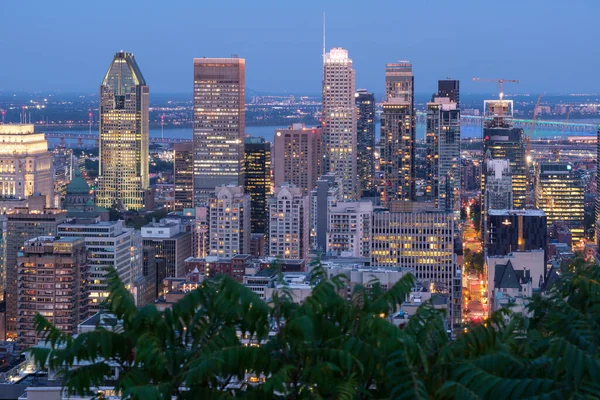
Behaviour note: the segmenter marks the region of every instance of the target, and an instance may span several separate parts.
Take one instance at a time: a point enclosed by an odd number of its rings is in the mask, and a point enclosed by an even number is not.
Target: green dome
[[[75,176],[67,186],[66,193],[69,194],[89,194],[90,188],[89,186],[84,179],[79,176]]]

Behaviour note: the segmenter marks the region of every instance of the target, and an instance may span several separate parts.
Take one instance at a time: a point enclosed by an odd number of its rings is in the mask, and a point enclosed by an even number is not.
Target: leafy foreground
[[[160,313],[153,304],[137,310],[131,296],[112,270],[108,307],[123,323],[123,331],[116,332],[100,328],[73,338],[58,331],[41,316],[36,317],[37,328],[49,343],[49,348],[35,347],[31,352],[39,366],[45,366],[61,374],[68,394],[89,395],[91,388],[103,386],[112,366],[118,366],[121,372],[113,383],[124,399],[155,399],[241,398],[332,399],[452,399],[593,399],[600,398],[600,273],[598,267],[582,267],[566,275],[547,296],[534,298],[530,306],[530,317],[525,318],[503,310],[452,341],[448,340],[444,325],[444,315],[426,302],[401,330],[385,318],[396,311],[414,284],[412,276],[406,276],[385,293],[376,281],[367,287],[356,284],[348,295],[348,283],[341,278],[326,279],[323,269],[318,265],[310,276],[315,285],[311,296],[301,305],[293,304],[288,290],[283,289],[267,304],[247,288],[226,277],[210,280],[183,298],[169,310]]]

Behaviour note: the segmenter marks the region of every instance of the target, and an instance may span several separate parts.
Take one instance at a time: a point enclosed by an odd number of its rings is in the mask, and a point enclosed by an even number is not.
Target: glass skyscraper
[[[233,184],[237,186],[244,186],[244,180],[245,90],[245,60],[241,58],[194,58],[194,119],[193,132],[194,154],[194,197],[196,206],[204,205],[213,194],[216,186]]]
[[[268,225],[267,200],[272,191],[271,168],[271,144],[262,137],[247,137],[245,141],[245,192],[250,195],[251,201],[251,233],[267,233]]]
[[[114,206],[123,209],[143,209],[145,192],[149,185],[148,160],[149,109],[148,108],[149,88],[132,54],[121,51],[116,53],[100,87],[100,156],[98,186],[96,194],[96,202],[98,206],[109,208]]]
[[[374,188],[375,162],[374,158],[375,144],[375,101],[374,94],[360,88],[355,94],[355,98],[357,113],[357,152],[358,172],[360,184],[360,190],[364,191],[368,191]]]

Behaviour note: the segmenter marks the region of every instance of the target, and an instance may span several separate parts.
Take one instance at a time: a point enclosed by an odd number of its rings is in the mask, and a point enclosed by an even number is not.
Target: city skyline
[[[1,76],[9,76],[0,89],[9,91],[48,90],[92,92],[97,85],[105,57],[121,49],[133,53],[144,67],[146,79],[153,84],[153,93],[189,92],[190,59],[197,57],[228,57],[235,53],[248,60],[248,89],[267,92],[318,93],[321,79],[322,25],[323,11],[327,14],[327,49],[344,46],[352,55],[357,73],[357,87],[382,94],[384,82],[381,76],[386,63],[407,59],[413,63],[415,71],[415,92],[434,92],[437,80],[449,77],[463,81],[463,92],[493,93],[495,85],[470,82],[473,77],[501,77],[521,80],[519,84],[507,89],[509,93],[545,92],[580,93],[600,92],[600,84],[594,83],[594,66],[598,64],[598,56],[589,50],[586,38],[590,36],[594,12],[600,5],[586,0],[585,6],[551,5],[538,1],[519,3],[511,0],[498,10],[474,1],[463,2],[460,6],[450,3],[431,8],[424,4],[396,4],[385,2],[372,6],[354,4],[340,8],[338,2],[306,2],[300,5],[261,1],[232,8],[221,5],[198,5],[184,1],[172,6],[143,9],[135,2],[118,5],[124,13],[136,11],[141,17],[119,31],[103,32],[101,22],[113,7],[93,4],[75,7],[68,1],[57,4],[42,4],[26,9],[15,3],[7,4],[3,9],[10,17],[0,30],[0,43],[4,52],[20,62],[0,65]],[[414,16],[399,27],[389,23],[398,7]],[[454,44],[439,48],[434,60],[428,50],[442,39]],[[26,22],[31,29],[19,30],[19,40],[10,40],[12,31]],[[225,16],[237,29],[225,30],[217,23]],[[61,59],[54,54],[70,54],[71,68],[65,69]],[[198,36],[215,37],[196,46],[188,38]],[[492,26],[501,32],[491,45],[487,39]],[[411,41],[401,41],[397,39],[402,31],[411,31]],[[576,20],[558,35],[552,34],[554,28]],[[566,63],[553,61],[557,48]],[[571,76],[570,80],[555,81],[559,73]],[[193,23],[199,16],[208,15],[200,25]],[[371,29],[355,29],[372,21]],[[35,66],[44,59],[44,68],[42,72]],[[452,18],[452,31],[443,29]],[[281,72],[280,64],[286,65],[285,73]]]

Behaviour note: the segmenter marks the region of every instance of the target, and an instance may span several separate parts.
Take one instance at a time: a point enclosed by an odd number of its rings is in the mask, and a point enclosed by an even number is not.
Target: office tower
[[[449,318],[453,330],[460,327],[461,321],[462,288],[461,279],[461,266],[454,251],[455,239],[455,223],[453,213],[440,210],[407,212],[391,212],[383,210],[374,210],[372,227],[371,266],[401,267],[414,269],[414,274],[417,280],[429,287],[433,287],[435,292],[449,295]]]
[[[348,257],[370,257],[371,233],[371,222],[373,210],[373,204],[369,201],[362,201],[358,202],[340,202],[336,205],[329,208],[328,214],[327,247],[327,254]]]
[[[547,248],[547,223],[546,216],[543,210],[488,210],[487,216],[488,220],[488,229],[486,243],[487,256],[503,256],[515,251],[523,251],[543,249],[546,254]]]
[[[566,225],[571,231],[574,245],[580,246],[585,238],[584,223],[584,185],[581,178],[573,168],[572,164],[565,162],[540,162],[535,165],[535,207],[544,211],[546,215],[548,225],[553,226],[558,223]]]
[[[374,188],[375,176],[375,161],[374,157],[375,147],[375,99],[374,94],[364,89],[358,89],[355,95],[355,101],[357,112],[357,166],[359,178],[360,191],[369,191]]]
[[[100,87],[100,119],[99,166],[98,189],[96,193],[96,205],[108,208],[115,206],[127,210],[132,209],[136,210],[144,208],[145,193],[149,186],[148,156],[149,136],[149,89],[133,55],[134,54],[122,52],[116,53]]]
[[[165,260],[166,277],[181,277],[185,276],[184,261],[192,255],[192,233],[186,231],[183,225],[175,221],[162,219],[159,223],[154,221],[146,225],[141,228],[142,243],[144,247],[151,246],[155,248],[155,257],[160,258]]]
[[[426,136],[427,152],[426,195],[440,210],[453,211],[456,219],[460,219],[460,182],[460,104],[454,100],[458,98],[458,81],[438,81],[438,93],[432,97],[432,101],[427,104],[427,113]]]
[[[303,259],[307,256],[309,249],[309,198],[302,189],[291,184],[283,183],[282,185],[276,186],[273,195],[268,199],[269,219],[269,234],[268,239],[269,255],[272,257],[277,257],[285,259]]]
[[[348,56],[347,50],[340,48],[333,48],[330,52],[325,54],[322,93],[322,118],[323,154],[324,158],[323,173],[334,172],[342,179],[344,198],[349,200],[358,198],[359,188],[357,172],[357,144],[356,133],[357,129],[356,110],[354,97],[355,91],[355,72],[352,65],[352,61]]]
[[[595,216],[595,222],[594,226],[595,230],[595,237],[596,245],[600,245],[600,173],[596,173],[596,185]],[[600,124],[597,130],[597,156],[596,161],[600,160]]]
[[[28,197],[25,207],[15,207],[6,217],[7,231],[6,240],[5,287],[6,313],[6,330],[9,337],[16,335],[17,310],[17,256],[27,240],[40,236],[57,236],[57,226],[66,220],[66,211],[55,208],[46,208],[47,201],[45,196],[35,195]]]
[[[265,234],[268,232],[267,199],[272,191],[271,166],[271,144],[262,138],[247,137],[245,141],[245,192],[249,194],[251,199],[251,232]]]
[[[213,194],[216,186],[234,184],[238,186],[244,186],[244,147],[245,125],[245,60],[240,58],[194,58],[194,122],[193,133],[194,155],[194,185],[195,205],[198,206],[206,203]]]
[[[78,222],[86,221],[90,223],[98,219],[105,221],[109,221],[109,210],[103,207],[96,206],[93,201],[90,193],[91,189],[85,180],[81,177],[79,169],[75,168],[73,178],[66,187],[66,191],[62,208],[67,210],[67,218],[76,218]]]
[[[143,266],[141,237],[140,233],[132,228],[125,228],[124,221],[107,221],[92,223],[64,223],[58,226],[57,233],[59,237],[81,237],[85,239],[86,250],[88,254],[88,279],[89,311],[91,315],[102,310],[102,304],[108,296],[108,284],[106,276],[109,268],[113,268],[127,288],[131,291],[133,286],[132,277],[137,271],[141,270]]]
[[[517,128],[513,128],[512,118],[513,112],[513,104],[512,100],[486,100],[484,103],[485,114],[487,119],[484,123],[483,136],[483,154],[488,158],[509,160],[512,174],[513,200],[513,209],[523,209],[526,207],[527,193],[527,166],[525,150],[525,141],[523,129]],[[482,183],[482,193],[485,193],[485,174]]]
[[[383,105],[383,113],[381,117],[381,139],[382,143],[381,168],[383,173],[384,185],[383,200],[386,205],[394,201],[415,201],[415,143],[416,123],[414,107],[414,77],[412,73],[412,64],[405,61],[398,63],[386,65],[386,99]]]
[[[56,238],[52,236],[41,236],[25,241],[22,253],[18,258],[18,304],[19,316],[17,326],[18,343],[22,349],[37,345],[43,335],[38,335],[35,328],[34,318],[38,313],[44,317],[63,333],[70,335],[77,333],[77,325],[87,318],[87,305],[88,299],[86,291],[87,279],[87,260],[84,239],[75,237],[63,238]]]
[[[320,176],[322,155],[321,129],[317,128],[307,128],[302,124],[294,124],[287,129],[277,129],[274,138],[274,147],[273,151],[274,157],[274,185],[278,186],[285,182],[295,185],[303,190],[305,194],[311,191],[316,186],[316,182]]]
[[[174,207],[174,211],[181,212],[185,209],[190,209],[194,207],[194,177],[193,173],[194,161],[193,142],[185,142],[183,143],[176,143],[173,145],[174,155],[174,173],[173,177],[174,183],[174,196],[175,202]]]
[[[510,164],[508,160],[489,159],[485,161],[486,171],[486,179],[487,181],[486,190],[484,194],[484,204],[483,209],[511,209],[513,205],[512,184],[512,176],[510,168]]]
[[[250,196],[244,193],[243,186],[228,185],[226,186],[218,186],[214,191],[214,197],[209,198],[209,209],[208,213],[209,229],[209,255],[220,257],[233,257],[238,254],[248,254],[250,242]]]
[[[46,197],[46,207],[56,207],[53,183],[53,155],[48,150],[48,144],[43,133],[34,133],[34,125],[24,124],[10,124],[4,125],[0,124],[0,173],[0,211],[5,212],[17,206],[21,206],[27,198],[35,193],[40,193]]]
[[[453,80],[447,79],[449,80],[438,80],[438,90],[437,97],[449,98],[450,102],[453,102],[460,106],[460,86],[458,80]]]
[[[315,188],[311,191],[310,198],[310,225],[311,247],[319,251],[323,252],[327,252],[327,243],[328,215],[329,209],[344,199],[343,198],[342,180],[336,174],[330,173],[320,177]]]
[[[461,175],[462,185],[462,190],[466,191],[481,190],[481,181],[482,173],[481,162],[478,160],[474,160],[462,158],[461,161],[461,166],[462,170]]]
[[[136,306],[141,307],[145,305],[154,303],[158,296],[158,287],[159,283],[157,279],[157,264],[156,251],[154,246],[145,246],[144,244],[142,251],[142,257],[143,257],[141,274],[135,277],[133,282],[134,292],[133,290]]]

